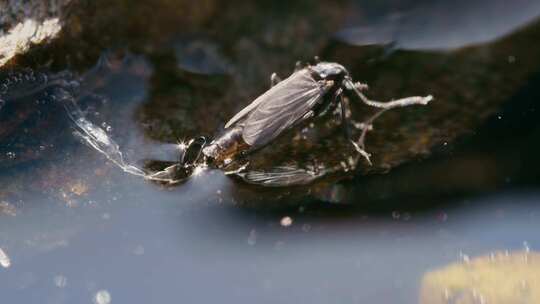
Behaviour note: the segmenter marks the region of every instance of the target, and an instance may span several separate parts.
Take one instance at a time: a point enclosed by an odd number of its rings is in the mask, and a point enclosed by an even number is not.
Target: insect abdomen
[[[226,131],[225,133],[216,139],[209,145],[203,149],[203,154],[207,157],[213,159],[217,165],[223,164],[228,159],[232,159],[241,152],[248,149],[250,146],[244,141],[242,137],[243,131],[243,125],[239,125]]]

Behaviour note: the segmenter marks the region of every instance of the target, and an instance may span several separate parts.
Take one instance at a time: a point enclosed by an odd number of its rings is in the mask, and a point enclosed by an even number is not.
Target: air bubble
[[[145,249],[142,245],[138,245],[134,250],[133,252],[135,256],[136,255],[139,256],[144,255],[145,251]]]
[[[61,275],[56,275],[53,280],[56,287],[61,288],[62,288],[66,287],[67,283],[67,278],[65,276]]]
[[[101,290],[97,292],[94,297],[94,303],[97,304],[109,304],[111,301],[111,297],[110,293],[106,290]]]
[[[250,246],[254,246],[256,244],[257,238],[257,233],[255,229],[252,229],[249,234],[248,239],[247,237],[247,242]]]

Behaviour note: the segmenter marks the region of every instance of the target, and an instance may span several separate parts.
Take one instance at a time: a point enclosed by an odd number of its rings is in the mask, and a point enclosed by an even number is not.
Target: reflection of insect
[[[374,119],[378,117],[381,113],[389,109],[411,105],[426,105],[433,97],[409,97],[385,103],[369,100],[361,91],[367,89],[367,85],[359,83],[354,83],[346,69],[338,63],[324,62],[319,62],[314,65],[308,65],[302,68],[297,63],[297,68],[294,73],[282,81],[274,73],[271,78],[272,87],[231,118],[225,126],[226,132],[202,149],[202,154],[220,168],[225,166],[241,153],[247,153],[265,146],[285,131],[305,121],[310,118],[325,114],[340,104],[342,123],[347,138],[358,153],[370,162],[369,155],[364,149],[364,141],[365,135]],[[343,94],[347,91],[354,92],[364,104],[382,109],[366,121],[361,135],[358,140],[352,140],[349,129],[349,123],[345,114],[347,105],[343,100]]]

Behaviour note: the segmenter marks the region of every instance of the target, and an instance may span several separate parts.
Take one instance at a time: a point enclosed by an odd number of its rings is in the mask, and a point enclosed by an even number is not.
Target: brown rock
[[[529,304],[540,303],[540,253],[524,251],[509,253],[498,252],[470,260],[466,259],[461,263],[457,263],[426,273],[422,281],[419,304],[474,304],[478,303],[501,304],[512,304],[516,303]]]

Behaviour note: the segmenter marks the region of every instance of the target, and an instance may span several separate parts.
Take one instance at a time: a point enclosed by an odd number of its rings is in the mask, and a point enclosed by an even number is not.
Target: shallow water
[[[71,133],[74,127],[63,108],[32,107],[32,97],[0,109],[0,116],[20,119],[0,121],[0,150],[6,157],[0,159],[0,302],[27,303],[90,303],[110,296],[112,303],[229,302],[256,303],[417,303],[421,279],[429,271],[451,263],[497,251],[540,250],[540,193],[538,185],[540,138],[537,101],[540,96],[540,65],[537,59],[539,24],[531,6],[520,6],[524,13],[493,5],[491,15],[504,16],[505,10],[512,13],[512,28],[497,28],[496,39],[448,52],[400,51],[391,47],[355,46],[334,40],[356,23],[349,21],[356,16],[368,16],[370,21],[410,6],[436,19],[444,5],[430,6],[420,2],[389,2],[377,7],[363,1],[323,4],[316,8],[299,2],[285,10],[281,6],[251,5],[234,12],[209,0],[206,8],[188,18],[157,0],[154,15],[145,29],[137,17],[146,7],[105,6],[97,21],[118,20],[118,29],[100,33],[100,23],[89,27],[104,36],[86,35],[81,39],[89,44],[87,49],[74,48],[64,40],[47,52],[39,51],[17,61],[17,68],[31,68],[54,76],[66,70],[80,83],[75,97],[91,122],[104,129],[119,145],[126,160],[144,169],[147,160],[176,160],[175,142],[198,135],[215,136],[229,116],[266,88],[270,72],[289,73],[297,59],[306,59],[316,54],[347,65],[355,77],[365,77],[372,86],[370,94],[382,98],[412,94],[434,94],[439,101],[431,109],[405,111],[383,120],[368,143],[375,155],[375,168],[359,168],[359,174],[342,173],[310,186],[276,189],[249,186],[210,168],[176,186],[160,185],[126,173]],[[305,143],[277,144],[254,159],[262,168],[292,159],[314,157],[332,163],[344,148],[328,129],[325,143],[304,151]],[[39,93],[39,100],[51,101],[59,93],[48,89]],[[177,17],[185,27],[170,27]],[[439,25],[441,33],[456,28]],[[475,1],[473,7],[486,5],[484,1]],[[382,42],[385,33],[375,33]]]
[[[35,197],[13,217],[5,217],[2,222],[2,243],[13,264],[2,271],[1,280],[4,301],[57,303],[88,302],[100,290],[107,290],[115,303],[132,303],[182,301],[203,303],[222,300],[242,302],[276,302],[307,301],[325,303],[337,300],[347,303],[370,301],[415,303],[421,278],[425,271],[460,260],[460,253],[472,256],[483,255],[496,250],[520,250],[528,243],[533,251],[540,240],[537,231],[540,214],[538,193],[502,193],[488,197],[452,202],[454,206],[420,212],[372,214],[317,214],[290,212],[271,214],[243,210],[216,203],[215,193],[186,194],[186,189],[163,191],[135,180],[125,180],[113,188],[100,189],[103,195],[92,195],[93,203],[85,201],[77,208],[68,208],[57,200]],[[283,216],[290,216],[294,222],[285,228],[280,223]],[[57,287],[57,277],[65,278],[65,286]],[[217,177],[216,184],[224,182]],[[195,184],[188,187],[201,188]]]

